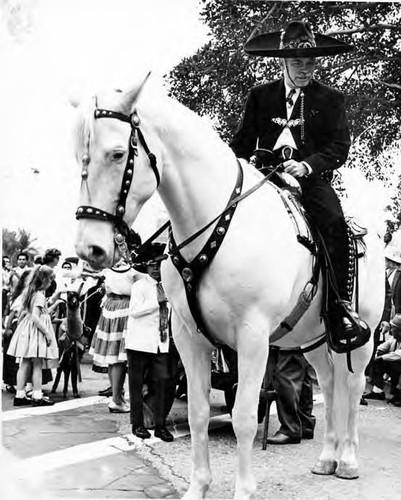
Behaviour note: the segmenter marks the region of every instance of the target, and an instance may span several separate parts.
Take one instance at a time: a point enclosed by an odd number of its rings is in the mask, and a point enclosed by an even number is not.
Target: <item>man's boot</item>
[[[328,314],[330,331],[328,337],[330,347],[336,352],[340,353],[350,351],[365,344],[369,340],[370,334],[370,328],[360,317],[353,307],[352,300],[353,286],[355,263],[355,251],[345,221],[342,221],[328,233],[326,243],[326,247],[328,251],[334,276],[329,292],[329,310]]]

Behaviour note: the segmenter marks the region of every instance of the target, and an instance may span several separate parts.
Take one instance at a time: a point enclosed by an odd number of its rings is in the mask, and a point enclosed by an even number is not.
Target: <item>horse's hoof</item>
[[[63,393],[63,397],[64,399],[67,398],[67,394],[65,393]]]
[[[318,475],[332,475],[336,473],[337,463],[335,460],[321,460],[319,459],[315,465],[311,470],[312,473]]]
[[[358,468],[354,466],[355,467],[346,464],[345,462],[341,461],[340,462],[335,472],[336,477],[343,479],[351,480],[353,479],[357,479],[359,476]]]
[[[78,393],[74,393],[73,396],[75,398],[81,398],[80,394]]]

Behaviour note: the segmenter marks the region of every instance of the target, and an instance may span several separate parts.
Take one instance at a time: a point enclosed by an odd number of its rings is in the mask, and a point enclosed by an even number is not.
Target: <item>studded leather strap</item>
[[[95,119],[108,118],[113,118],[131,124],[131,132],[129,142],[128,156],[122,180],[117,208],[114,215],[99,208],[88,206],[79,206],[76,212],[76,219],[89,218],[113,222],[116,230],[120,233],[125,240],[128,240],[130,230],[124,219],[126,208],[126,201],[133,177],[134,173],[134,160],[138,153],[138,138],[141,143],[149,159],[150,165],[156,177],[157,187],[160,182],[160,175],[157,168],[157,163],[155,155],[150,152],[145,139],[139,127],[140,121],[138,116],[135,111],[129,116],[115,111],[96,108],[94,115]]]
[[[197,326],[198,332],[203,334],[213,346],[217,344],[208,330],[205,324],[199,303],[198,296],[199,288],[202,277],[209,266],[220,247],[226,234],[237,206],[237,202],[221,215],[211,235],[197,256],[189,263],[184,258],[181,253],[175,251],[171,260],[182,277],[186,293],[189,308]],[[241,166],[238,162],[238,174],[236,184],[227,206],[241,193],[243,182],[243,171]],[[169,250],[172,252],[177,247],[170,227],[170,235]]]

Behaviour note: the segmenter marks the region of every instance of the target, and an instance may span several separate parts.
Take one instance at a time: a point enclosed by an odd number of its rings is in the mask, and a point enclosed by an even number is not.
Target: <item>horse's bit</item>
[[[134,160],[138,153],[138,139],[147,155],[156,179],[157,186],[159,186],[160,180],[160,175],[158,170],[156,156],[149,149],[142,133],[139,127],[140,123],[139,118],[135,110],[130,116],[118,112],[101,109],[95,109],[94,116],[95,119],[106,118],[113,118],[130,124],[131,128],[131,133],[129,139],[128,157],[124,172],[115,214],[112,214],[101,209],[91,206],[79,206],[76,212],[76,219],[81,219],[86,218],[112,222],[114,227],[114,240],[120,251],[129,262],[131,261],[130,250],[134,245],[131,234],[131,230],[124,220],[124,216],[126,209],[126,201],[134,173]],[[86,165],[81,174],[82,180],[86,180],[88,176]]]

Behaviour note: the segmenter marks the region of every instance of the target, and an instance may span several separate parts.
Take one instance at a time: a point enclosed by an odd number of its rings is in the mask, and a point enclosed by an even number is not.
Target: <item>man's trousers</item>
[[[169,353],[149,353],[127,349],[128,371],[128,375],[130,399],[130,417],[131,423],[134,428],[140,427],[144,425],[143,407],[143,389],[145,372],[147,372],[147,378],[154,392],[154,400],[153,409],[155,425],[157,427],[164,426],[167,414],[169,382],[171,378],[170,359],[171,357]]]

